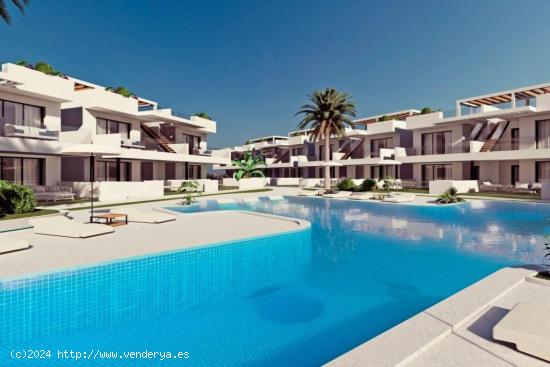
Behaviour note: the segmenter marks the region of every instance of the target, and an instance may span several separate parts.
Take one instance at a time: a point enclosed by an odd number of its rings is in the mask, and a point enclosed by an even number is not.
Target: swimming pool
[[[202,202],[196,206],[171,208],[179,212],[242,209],[306,219],[312,223],[311,232],[300,232],[181,252],[152,267],[147,267],[149,257],[138,264],[86,270],[97,283],[92,301],[82,312],[82,319],[53,318],[45,328],[55,328],[57,324],[73,327],[66,330],[54,330],[42,337],[20,336],[4,343],[0,350],[2,358],[14,348],[60,348],[84,351],[152,351],[189,352],[185,364],[203,366],[217,365],[312,366],[327,362],[503,266],[521,263],[542,263],[544,231],[548,231],[549,204],[539,204],[473,201],[469,203],[439,207],[289,197],[284,200],[219,205],[213,201]],[[54,280],[42,279],[36,285],[14,281],[3,286],[0,301],[4,306],[27,302],[27,306],[41,310],[47,315],[49,308],[59,307],[71,310],[83,306],[76,301],[90,300],[83,295],[61,298],[56,305],[46,305],[40,289]],[[124,364],[117,360],[102,360],[100,365],[182,365],[181,360],[136,360]],[[90,314],[103,306],[106,299],[113,312],[89,324]],[[124,296],[125,291],[138,288],[142,295],[131,303]],[[7,298],[11,291],[30,286],[25,296]],[[30,365],[29,361],[0,360],[16,365]],[[99,361],[79,361],[79,365],[95,364]],[[60,361],[50,360],[51,365],[58,365]],[[26,320],[24,309],[20,319]],[[167,265],[171,271],[163,273]],[[37,365],[48,365],[44,360]],[[79,275],[73,281],[82,281]],[[185,280],[186,286],[178,289]]]

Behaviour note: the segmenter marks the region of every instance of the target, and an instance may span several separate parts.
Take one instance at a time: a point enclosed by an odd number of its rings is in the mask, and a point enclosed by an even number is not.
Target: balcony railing
[[[33,139],[48,140],[59,140],[59,131],[55,130],[50,130],[46,128],[32,127],[28,126],[24,126],[12,124],[5,124],[4,129],[4,136],[9,137],[29,138]]]

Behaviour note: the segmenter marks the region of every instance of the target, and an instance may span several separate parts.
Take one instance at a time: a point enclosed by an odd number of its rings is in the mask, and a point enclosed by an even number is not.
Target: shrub
[[[444,193],[440,195],[436,202],[440,204],[449,204],[461,202],[465,201],[464,199],[459,196],[457,191],[455,187],[451,187]]]
[[[19,214],[34,211],[36,203],[32,189],[26,186],[15,184],[5,181],[0,181],[0,212],[8,214]]]
[[[352,179],[346,178],[339,182],[338,181],[337,188],[338,190],[345,191],[354,191],[356,188],[356,186]]]
[[[384,115],[382,116],[377,120],[381,122],[384,121],[388,121],[392,119],[390,116]]]
[[[429,107],[424,107],[423,109],[422,107],[420,114],[427,114],[432,113],[432,109]]]
[[[373,191],[374,188],[377,182],[376,180],[372,179],[368,178],[370,179],[365,179],[360,186],[362,192],[363,191]]]

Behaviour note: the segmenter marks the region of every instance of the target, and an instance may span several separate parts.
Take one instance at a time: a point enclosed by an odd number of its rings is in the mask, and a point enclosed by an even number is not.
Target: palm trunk
[[[331,159],[330,154],[330,134],[329,134],[325,132],[325,154],[324,181],[324,186],[325,190],[330,190],[331,188],[330,165],[329,167],[328,163]]]

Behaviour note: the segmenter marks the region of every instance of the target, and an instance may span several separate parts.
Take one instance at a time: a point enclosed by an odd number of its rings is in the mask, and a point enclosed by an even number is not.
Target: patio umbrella
[[[93,199],[95,175],[95,158],[105,156],[114,156],[119,155],[119,151],[116,149],[111,147],[95,144],[78,144],[62,149],[61,152],[64,155],[78,156],[90,158],[90,175],[91,193],[90,197],[91,205],[91,209],[90,222],[93,222],[94,207],[93,206],[94,204]]]

